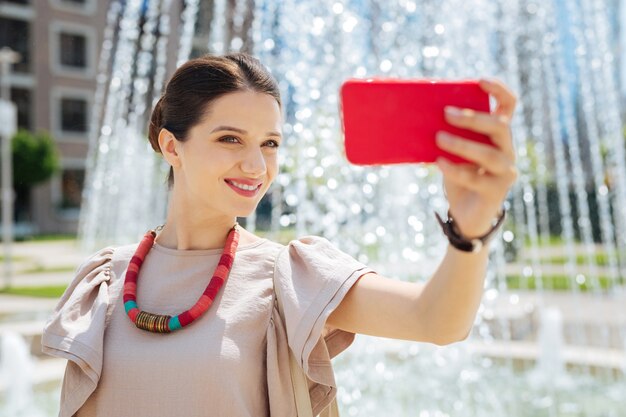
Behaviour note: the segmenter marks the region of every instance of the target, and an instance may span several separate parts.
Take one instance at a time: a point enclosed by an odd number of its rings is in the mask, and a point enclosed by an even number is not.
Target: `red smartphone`
[[[451,81],[416,79],[368,78],[370,79],[349,79],[342,84],[340,91],[340,110],[345,141],[345,150],[348,161],[357,165],[372,165],[410,163],[434,163],[438,156],[444,156],[454,162],[469,162],[462,158],[442,150],[435,144],[436,133],[441,130],[475,141],[493,145],[491,139],[486,135],[455,127],[447,123],[444,118],[444,106],[451,106],[472,109],[483,112],[489,112],[489,95],[481,89],[477,80]]]

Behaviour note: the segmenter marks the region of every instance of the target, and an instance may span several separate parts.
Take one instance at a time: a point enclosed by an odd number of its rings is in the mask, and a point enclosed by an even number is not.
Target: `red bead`
[[[137,315],[139,314],[140,310],[136,308],[132,308],[128,313],[128,315],[133,323],[137,322],[136,321]]]

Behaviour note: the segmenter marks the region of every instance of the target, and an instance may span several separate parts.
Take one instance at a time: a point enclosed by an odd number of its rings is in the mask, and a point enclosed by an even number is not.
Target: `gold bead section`
[[[143,311],[139,311],[141,312],[137,315],[136,324],[135,322],[137,328],[148,331],[158,333],[171,333],[168,324],[171,316],[167,315],[159,315]]]

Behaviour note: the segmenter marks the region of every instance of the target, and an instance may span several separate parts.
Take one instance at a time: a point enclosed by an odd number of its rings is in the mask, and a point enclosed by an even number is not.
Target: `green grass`
[[[19,262],[27,260],[28,258],[21,256],[11,256],[11,261],[14,262]],[[2,255],[0,255],[0,262],[4,262],[6,258]]]
[[[568,256],[560,256],[556,257],[542,259],[542,263],[554,264],[565,265],[568,261]],[[598,253],[591,259],[594,259],[596,265],[601,266],[609,266],[608,255],[605,253]],[[585,265],[587,262],[587,255],[577,255],[575,258],[577,265]]]
[[[550,246],[556,246],[563,245],[566,243],[565,242],[561,236],[555,235],[550,235],[547,240],[547,245]],[[529,237],[527,236],[526,235],[525,242],[525,246],[527,247],[531,246],[531,242]],[[539,237],[538,241],[540,244],[540,246],[544,243],[542,239],[540,238]],[[575,240],[574,239],[574,244],[579,243],[579,241]]]
[[[589,277],[584,283],[580,284],[575,282],[567,276],[561,275],[548,275],[541,278],[543,289],[547,289],[561,291],[565,291],[572,290],[577,287],[579,290],[584,292],[592,290]],[[519,275],[506,275],[507,288],[512,289],[526,289],[533,290],[537,289],[536,277],[522,277]],[[599,277],[598,279],[600,288],[604,290],[612,288],[615,284],[619,284],[616,280],[606,277]]]
[[[24,238],[22,241],[29,242],[41,242],[56,241],[77,240],[77,236],[74,234],[42,234],[38,235],[35,235]]]
[[[55,286],[42,286],[14,287],[14,286],[0,290],[0,294],[23,296],[39,297],[44,298],[59,298],[64,292],[67,287],[66,285],[57,285]]]

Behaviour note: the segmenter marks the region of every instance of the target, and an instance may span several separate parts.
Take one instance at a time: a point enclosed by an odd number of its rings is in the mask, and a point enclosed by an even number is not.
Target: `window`
[[[98,36],[95,28],[86,24],[67,21],[52,21],[49,26],[50,40],[50,44],[49,53],[52,73],[59,76],[75,78],[90,79],[95,76],[95,65],[98,46]]]
[[[21,61],[13,65],[13,71],[17,73],[26,73],[30,71],[30,25],[28,21],[0,17],[0,47],[6,46],[17,52],[21,55]]]
[[[17,107],[17,118],[18,128],[23,128],[28,130],[32,130],[32,95],[30,90],[21,88],[11,88],[11,99]]]
[[[63,66],[77,68],[87,68],[87,41],[85,36],[77,34],[72,34],[64,32],[60,32],[60,62]]]
[[[87,100],[78,98],[62,98],[60,102],[61,120],[61,130],[68,132],[85,133],[88,129],[87,123],[88,111],[88,105]]]
[[[62,190],[61,209],[67,210],[68,209],[79,209],[81,205],[83,186],[84,188],[85,173],[85,169],[64,169],[61,176],[61,186]]]
[[[51,133],[57,141],[64,142],[68,142],[83,143],[87,140],[90,129],[91,121],[91,111],[93,107],[94,91],[88,88],[78,88],[54,86],[50,90],[49,112]],[[73,164],[70,168],[77,168]]]

